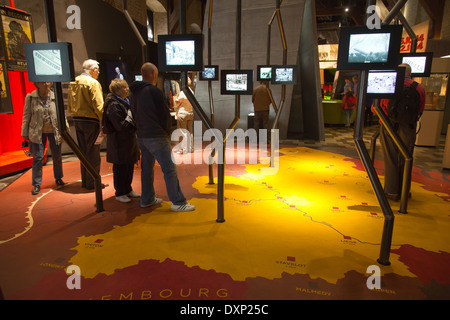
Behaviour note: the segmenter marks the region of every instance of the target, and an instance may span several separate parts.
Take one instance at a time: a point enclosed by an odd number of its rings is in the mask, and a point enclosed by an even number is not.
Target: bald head
[[[408,64],[400,64],[399,67],[401,67],[405,68],[405,76],[407,77],[411,77],[412,70],[411,69],[410,65]]]
[[[141,68],[141,74],[144,81],[147,81],[155,85],[157,81],[158,77],[158,71],[157,67],[153,64],[148,62],[149,63],[144,63]]]

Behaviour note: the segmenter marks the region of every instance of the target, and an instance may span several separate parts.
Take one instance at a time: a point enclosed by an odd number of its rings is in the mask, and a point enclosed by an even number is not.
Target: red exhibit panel
[[[21,148],[22,141],[21,132],[22,121],[24,106],[24,100],[26,95],[36,89],[33,83],[30,83],[26,72],[9,71],[8,74],[10,85],[13,108],[14,114],[0,114],[0,176],[5,175],[31,167],[32,159],[25,154],[26,149]]]

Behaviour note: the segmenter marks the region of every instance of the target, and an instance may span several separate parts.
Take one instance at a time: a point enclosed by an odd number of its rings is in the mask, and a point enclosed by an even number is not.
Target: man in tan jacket
[[[90,59],[83,62],[83,73],[75,79],[75,82],[71,82],[69,86],[68,99],[68,110],[73,118],[77,136],[78,144],[81,151],[99,174],[101,161],[100,156],[100,144],[95,143],[101,131],[101,122],[103,114],[103,106],[104,102],[101,84],[97,81],[99,74],[99,62]],[[94,189],[94,179],[81,163],[81,171],[82,187],[90,190]]]

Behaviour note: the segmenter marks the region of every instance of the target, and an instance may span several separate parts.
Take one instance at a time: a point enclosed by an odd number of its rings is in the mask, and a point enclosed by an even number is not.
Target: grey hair
[[[95,60],[89,59],[85,61],[84,62],[82,66],[82,67],[85,72],[89,72],[91,70],[95,68],[99,68],[99,62]]]

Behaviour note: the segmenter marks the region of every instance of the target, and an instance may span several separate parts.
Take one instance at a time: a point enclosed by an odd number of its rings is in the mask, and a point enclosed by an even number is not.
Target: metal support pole
[[[403,142],[396,132],[391,123],[389,119],[380,107],[378,100],[375,106],[375,110],[377,115],[380,119],[384,128],[385,128],[392,139],[401,153],[405,160],[404,170],[403,177],[402,186],[401,203],[400,207],[399,212],[405,214],[407,213],[407,205],[411,183],[411,179],[413,160],[412,156]]]
[[[281,98],[279,108],[274,105],[274,109],[276,110],[276,115],[275,120],[273,126],[271,130],[271,146],[270,163],[270,167],[275,167],[275,149],[274,151],[275,146],[274,142],[277,137],[276,130],[278,129],[279,121],[285,103],[286,91],[286,85],[282,85],[281,90]],[[277,0],[276,4],[276,8],[275,15],[276,15],[280,33],[283,50],[283,65],[287,64],[287,43],[282,19],[280,9],[282,1],[281,0]]]
[[[96,204],[97,212],[101,212],[104,211],[103,207],[103,203],[101,181],[101,177],[93,166],[81,151],[68,132],[65,120],[65,114],[62,87],[61,83],[58,82],[54,83],[54,91],[56,102],[58,122],[59,127],[62,137],[79,159],[89,173],[94,178],[95,184]],[[50,42],[58,42],[57,37],[56,30],[55,13],[53,0],[45,0],[48,31],[48,37]]]
[[[390,265],[389,258],[393,231],[394,217],[389,203],[375,169],[371,161],[369,153],[368,153],[363,140],[363,133],[365,106],[367,79],[367,71],[363,70],[361,73],[358,98],[357,111],[355,122],[354,137],[354,142],[361,160],[369,177],[373,189],[383,212],[384,218],[384,225],[379,259],[377,261],[383,265]]]
[[[212,46],[211,41],[212,37],[211,33],[212,25],[212,18],[213,0],[210,0],[209,14],[208,19],[208,65],[212,65]],[[208,90],[210,106],[210,118],[212,126],[216,125],[215,124],[214,112],[213,93],[212,84],[212,80],[208,80]],[[211,154],[209,157],[209,184],[212,185],[214,184],[214,160],[215,150],[212,150]]]
[[[389,12],[388,14],[382,22],[382,24],[389,24],[400,11],[406,3],[409,0],[399,0],[395,5]]]
[[[139,42],[141,46],[142,56],[142,62],[143,64],[147,62],[147,45],[132,18],[127,9],[127,0],[123,0],[123,11],[126,18],[128,22]]]
[[[401,22],[407,33],[411,39],[411,47],[410,51],[411,53],[415,53],[417,48],[417,44],[418,40],[417,36],[412,28],[409,24],[404,16],[400,11],[401,7],[398,11],[397,16]],[[395,8],[395,2],[392,0],[387,0],[390,5],[393,8]]]

